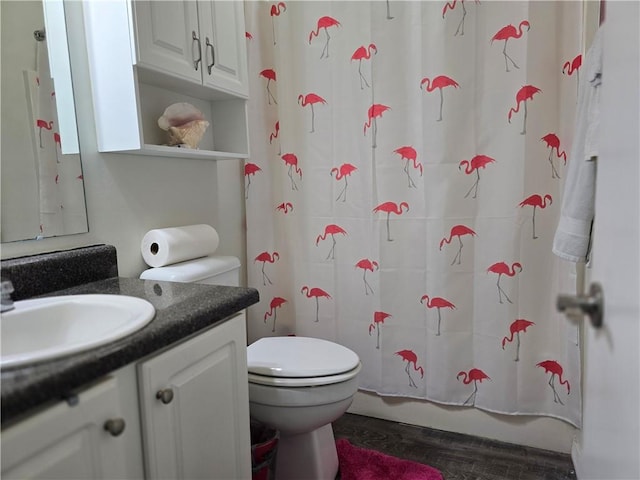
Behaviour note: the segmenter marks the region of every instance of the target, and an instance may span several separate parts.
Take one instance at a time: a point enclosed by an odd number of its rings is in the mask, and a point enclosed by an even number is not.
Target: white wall
[[[2,244],[2,259],[100,243],[112,244],[117,248],[119,273],[126,277],[137,277],[146,267],[140,253],[140,242],[145,233],[153,228],[202,223],[212,224],[220,235],[219,255],[237,255],[245,263],[243,170],[241,160],[215,161],[98,153],[89,77],[85,69],[76,66],[86,64],[86,54],[80,46],[83,42],[82,32],[74,31],[70,33],[70,44],[74,46],[72,53],[73,75],[90,233],[48,239]],[[81,25],[81,2],[67,2],[67,15],[73,17],[73,25]]]

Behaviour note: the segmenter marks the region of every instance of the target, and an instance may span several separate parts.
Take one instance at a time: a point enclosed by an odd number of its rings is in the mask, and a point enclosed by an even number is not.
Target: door
[[[65,479],[91,480],[132,478],[126,468],[127,438],[126,420],[122,415],[118,394],[118,384],[114,378],[109,378],[96,386],[79,394],[74,404],[62,402],[11,427],[2,431],[2,479]],[[110,433],[105,430],[111,419]],[[122,420],[126,423],[113,423]]]
[[[198,479],[243,479],[251,477],[248,384],[246,353],[245,314],[240,314],[226,322],[141,364],[139,368],[139,377],[147,478]]]
[[[578,433],[572,455],[578,479],[640,479],[640,396],[639,392],[640,364],[639,350],[640,330],[639,281],[640,195],[640,152],[638,139],[640,107],[639,86],[640,59],[638,26],[640,18],[640,3],[609,1],[607,5],[606,21],[604,25],[603,78],[601,97],[601,131],[597,178],[593,260],[591,280],[602,284],[604,291],[604,326],[597,330],[585,323],[583,428]]]
[[[203,51],[198,26],[198,13],[195,1],[146,1],[133,1],[132,6],[134,18],[136,47],[136,64],[142,66],[186,79],[194,82],[201,83],[202,62],[201,57]]]
[[[248,96],[248,87],[244,11],[244,2],[217,1],[199,0],[198,7],[201,39],[203,47],[203,83],[207,86],[246,97]]]

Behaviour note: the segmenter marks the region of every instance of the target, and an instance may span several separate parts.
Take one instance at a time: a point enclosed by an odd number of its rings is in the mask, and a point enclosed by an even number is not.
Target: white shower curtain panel
[[[251,158],[245,163],[249,284],[260,290],[261,302],[249,310],[249,338],[291,334],[329,339],[353,349],[361,358],[360,388],[384,395],[409,397],[509,414],[554,416],[579,427],[581,406],[578,327],[566,321],[554,308],[555,293],[572,289],[570,267],[550,253],[557,222],[568,148],[572,141],[578,68],[562,68],[581,53],[581,2],[478,2],[453,0],[446,2],[353,1],[246,3],[250,85]]]

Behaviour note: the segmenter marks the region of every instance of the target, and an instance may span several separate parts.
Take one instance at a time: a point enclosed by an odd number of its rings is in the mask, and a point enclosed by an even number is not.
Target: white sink
[[[21,365],[43,360],[55,358],[97,347],[124,337],[142,328],[152,320],[155,314],[155,310],[151,303],[143,299],[121,295],[89,294],[52,297],[24,300],[15,302],[15,309],[2,314],[0,321],[1,344],[0,367]]]

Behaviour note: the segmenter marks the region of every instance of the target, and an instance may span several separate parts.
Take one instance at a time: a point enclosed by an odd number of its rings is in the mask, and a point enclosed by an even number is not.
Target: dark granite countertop
[[[84,284],[50,293],[45,296],[80,294],[117,294],[142,298],[151,302],[156,309],[155,317],[147,326],[127,337],[89,351],[54,360],[1,370],[1,416],[3,426],[37,407],[68,397],[76,389],[99,378],[193,334],[222,322],[230,316],[259,301],[258,290],[248,288],[165,282],[115,277]]]

